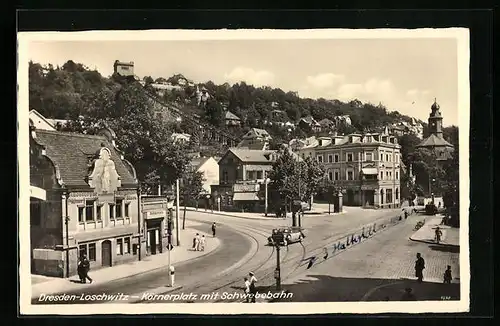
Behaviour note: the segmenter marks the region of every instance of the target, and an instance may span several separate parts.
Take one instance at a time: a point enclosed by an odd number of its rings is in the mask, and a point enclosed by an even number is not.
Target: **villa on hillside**
[[[237,147],[240,148],[254,149],[265,150],[269,149],[269,145],[272,138],[266,130],[257,128],[252,128],[242,137],[242,141],[239,143]]]
[[[298,125],[301,129],[305,130],[309,130],[313,132],[320,132],[321,130],[321,125],[311,116],[308,116],[301,118],[298,123]]]
[[[240,126],[241,124],[241,119],[233,113],[229,111],[226,111],[224,117],[226,126]]]

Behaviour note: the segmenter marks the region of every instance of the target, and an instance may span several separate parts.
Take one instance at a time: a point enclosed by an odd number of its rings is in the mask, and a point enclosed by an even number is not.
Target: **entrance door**
[[[374,205],[374,190],[366,190],[365,189],[364,194],[365,205],[372,206]]]
[[[155,255],[157,252],[157,243],[156,230],[149,230],[148,233],[149,240],[150,246],[150,251],[151,255]]]
[[[110,240],[106,240],[102,242],[102,246],[101,250],[102,256],[102,266],[104,266],[108,267],[112,265],[111,246],[111,242]]]

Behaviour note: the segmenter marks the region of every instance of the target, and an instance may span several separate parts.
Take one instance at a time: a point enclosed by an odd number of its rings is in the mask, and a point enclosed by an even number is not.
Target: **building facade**
[[[242,138],[241,142],[236,146],[239,148],[244,148],[258,150],[268,150],[272,138],[266,130],[257,128],[253,128],[247,132]]]
[[[330,141],[326,140],[316,146],[312,155],[320,163],[324,166],[328,179],[342,188],[344,195],[343,201],[345,205],[362,206],[371,206],[383,208],[399,207],[401,202],[400,195],[400,177],[401,161],[400,146],[397,142],[397,138],[388,134],[352,134],[344,136],[333,136]],[[309,148],[305,150],[310,152]]]
[[[197,158],[193,158],[191,162],[191,167],[192,171],[201,172],[203,175],[203,188],[204,192],[210,194],[212,185],[217,185],[219,182],[219,168],[218,161],[213,157],[201,157]]]
[[[115,60],[114,65],[114,73],[123,76],[134,76],[134,62],[120,62],[119,60]]]
[[[58,277],[68,277],[76,274],[78,256],[86,254],[90,261],[92,269],[113,266],[122,263],[141,259],[143,253],[140,223],[139,189],[134,167],[126,161],[115,147],[114,132],[103,128],[98,135],[85,135],[37,129],[30,120],[30,184],[45,196],[33,196],[30,200],[31,261],[32,273]]]

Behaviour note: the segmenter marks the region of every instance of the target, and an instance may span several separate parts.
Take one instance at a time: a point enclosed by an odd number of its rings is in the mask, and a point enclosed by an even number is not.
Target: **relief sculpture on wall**
[[[89,177],[89,183],[90,187],[94,188],[95,193],[100,196],[114,194],[117,188],[121,186],[120,178],[116,170],[115,163],[111,159],[111,153],[109,149],[105,147],[101,147],[99,154],[99,158],[95,161],[94,166],[93,172]]]

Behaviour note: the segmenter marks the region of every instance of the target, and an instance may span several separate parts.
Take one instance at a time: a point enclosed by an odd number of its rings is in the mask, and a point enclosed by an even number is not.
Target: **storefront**
[[[147,255],[154,255],[162,253],[167,244],[168,236],[167,229],[166,231],[169,203],[166,197],[156,196],[143,196],[141,199],[143,221],[143,229]]]

